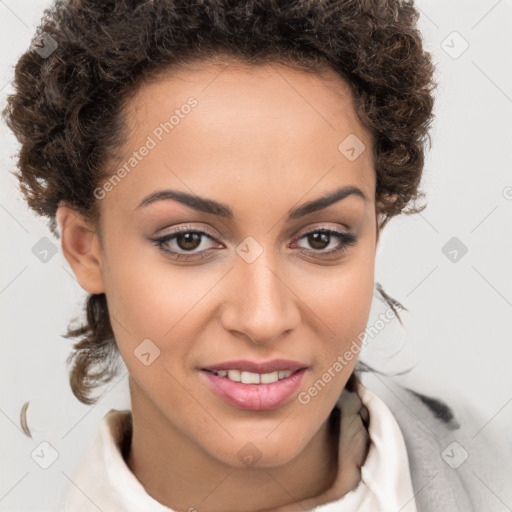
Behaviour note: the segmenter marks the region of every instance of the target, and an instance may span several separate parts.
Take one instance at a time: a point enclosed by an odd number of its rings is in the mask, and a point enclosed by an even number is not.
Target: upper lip
[[[201,369],[211,371],[230,370],[236,370],[262,374],[267,373],[272,373],[276,371],[290,371],[294,372],[307,367],[307,365],[296,361],[281,359],[276,359],[266,362],[258,362],[246,360],[239,360],[229,361],[214,365],[208,366]]]

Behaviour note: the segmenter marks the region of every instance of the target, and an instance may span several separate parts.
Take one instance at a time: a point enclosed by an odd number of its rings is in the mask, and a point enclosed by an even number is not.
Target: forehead
[[[234,62],[205,62],[199,61],[164,70],[147,82],[143,82],[128,102],[125,109],[126,120],[132,134],[136,136],[148,130],[147,121],[168,120],[171,114],[185,104],[190,97],[196,98],[199,104],[192,117],[198,124],[203,122],[206,129],[224,129],[233,131],[245,126],[249,131],[257,126],[272,134],[283,128],[295,128],[293,133],[310,137],[316,132],[330,132],[335,137],[339,137],[344,131],[352,129],[364,136],[370,135],[360,122],[355,111],[355,99],[347,82],[331,69],[327,68],[313,72],[300,70],[277,63],[251,65]]]
[[[156,79],[142,85],[126,104],[124,114],[129,136],[125,146],[126,163],[131,154],[145,145],[152,148],[132,168],[112,198],[123,189],[124,202],[135,208],[143,196],[161,187],[177,188],[212,198],[216,191],[225,198],[236,190],[239,195],[245,193],[284,196],[288,194],[292,203],[311,190],[312,197],[342,185],[355,185],[364,189],[372,199],[375,182],[372,157],[372,137],[356,115],[354,100],[349,86],[332,70],[315,73],[309,73],[276,63],[252,66],[229,62],[213,64],[199,62],[162,72]],[[346,149],[355,143],[361,154],[356,159],[348,158]],[[117,162],[114,171],[124,162]]]

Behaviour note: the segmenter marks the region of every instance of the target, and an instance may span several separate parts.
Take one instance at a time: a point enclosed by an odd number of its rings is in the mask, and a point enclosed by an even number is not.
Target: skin
[[[127,464],[152,497],[175,510],[242,511],[268,510],[288,504],[319,503],[343,494],[355,486],[353,473],[342,474],[336,490],[330,489],[337,472],[337,437],[329,434],[329,416],[356,363],[356,356],[306,405],[294,398],[270,411],[246,411],[227,404],[209,389],[200,367],[236,359],[266,361],[276,358],[292,359],[309,365],[300,391],[307,391],[352,343],[367,325],[373,294],[375,257],[378,235],[375,199],[375,173],[371,154],[372,136],[357,119],[349,87],[333,72],[309,74],[277,63],[253,67],[230,64],[197,63],[143,85],[127,103],[125,116],[130,135],[123,148],[127,158],[144,143],[153,130],[193,95],[199,103],[100,201],[101,221],[97,227],[63,202],[56,213],[62,234],[62,249],[81,286],[90,293],[106,293],[115,338],[129,374],[134,432]],[[136,208],[147,195],[162,189],[174,189],[218,201],[233,209],[233,220],[193,210],[174,200],[164,200]],[[166,246],[183,254],[211,251],[205,259],[175,260],[149,240],[184,225],[213,234],[214,240],[203,237],[194,244],[176,238]],[[361,188],[368,200],[352,195],[320,211],[287,222],[287,211],[347,184]],[[333,257],[325,253],[342,245],[334,236],[319,246],[303,234],[322,227],[354,234],[358,241]],[[356,134],[367,148],[355,161],[349,161],[337,148],[349,134]],[[147,367],[133,353],[147,337],[160,349],[160,355]],[[250,264],[237,254],[236,248],[250,235],[264,251]],[[248,442],[254,444],[261,459],[249,467],[237,455]]]

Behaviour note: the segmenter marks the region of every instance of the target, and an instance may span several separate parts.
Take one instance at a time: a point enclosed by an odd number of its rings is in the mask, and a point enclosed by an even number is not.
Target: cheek
[[[205,309],[208,304],[208,290],[215,290],[215,283],[220,279],[217,273],[206,267],[183,266],[178,267],[166,262],[163,257],[153,257],[151,265],[147,263],[151,250],[135,250],[123,255],[113,253],[109,261],[116,261],[115,265],[110,264],[106,282],[107,298],[112,327],[122,357],[128,369],[139,381],[149,379],[156,386],[160,386],[158,379],[169,380],[168,375],[162,372],[169,371],[177,376],[186,372],[188,368],[187,356],[194,352],[198,337],[209,317]],[[138,356],[148,351],[159,355],[151,365],[151,372],[147,372]]]
[[[204,291],[198,276],[199,272],[192,267],[178,267],[166,261],[164,256],[160,254],[158,248],[152,246],[150,242],[140,241],[131,242],[114,239],[108,248],[107,259],[107,270],[104,276],[110,314],[115,317],[114,322],[119,324],[121,329],[125,327],[124,338],[128,332],[137,337],[160,338],[170,331],[185,314],[197,303]]]
[[[334,327],[338,332],[343,332],[353,335],[357,331],[362,331],[366,327],[373,297],[374,283],[374,276],[373,267],[360,264],[353,271],[342,275],[338,280],[334,279],[332,285],[333,289],[331,290],[332,296],[336,296],[336,302],[330,309]]]
[[[329,328],[324,337],[323,349],[320,355],[322,359],[318,369],[320,379],[325,382],[328,390],[322,400],[327,404],[337,399],[352,372],[360,353],[363,339],[362,335],[365,331],[370,313],[373,296],[374,284],[374,277],[373,266],[362,260],[353,260],[344,270],[333,275],[331,279],[325,283],[322,309],[321,318]]]
[[[315,276],[304,274],[303,278],[301,298],[304,302],[318,317],[325,327],[325,340],[327,345],[340,349],[366,328],[373,298],[374,286],[374,259],[371,252],[362,247],[354,252],[340,266],[325,267],[315,271]]]

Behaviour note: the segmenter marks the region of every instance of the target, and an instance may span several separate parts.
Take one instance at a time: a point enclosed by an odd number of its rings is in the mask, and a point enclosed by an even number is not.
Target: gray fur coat
[[[377,394],[391,410],[403,434],[408,453],[413,487],[418,512],[512,512],[512,442],[506,442],[504,436],[500,437],[490,423],[487,427],[467,405],[451,403],[410,390],[398,383],[395,378],[364,371],[359,377],[364,385]]]

